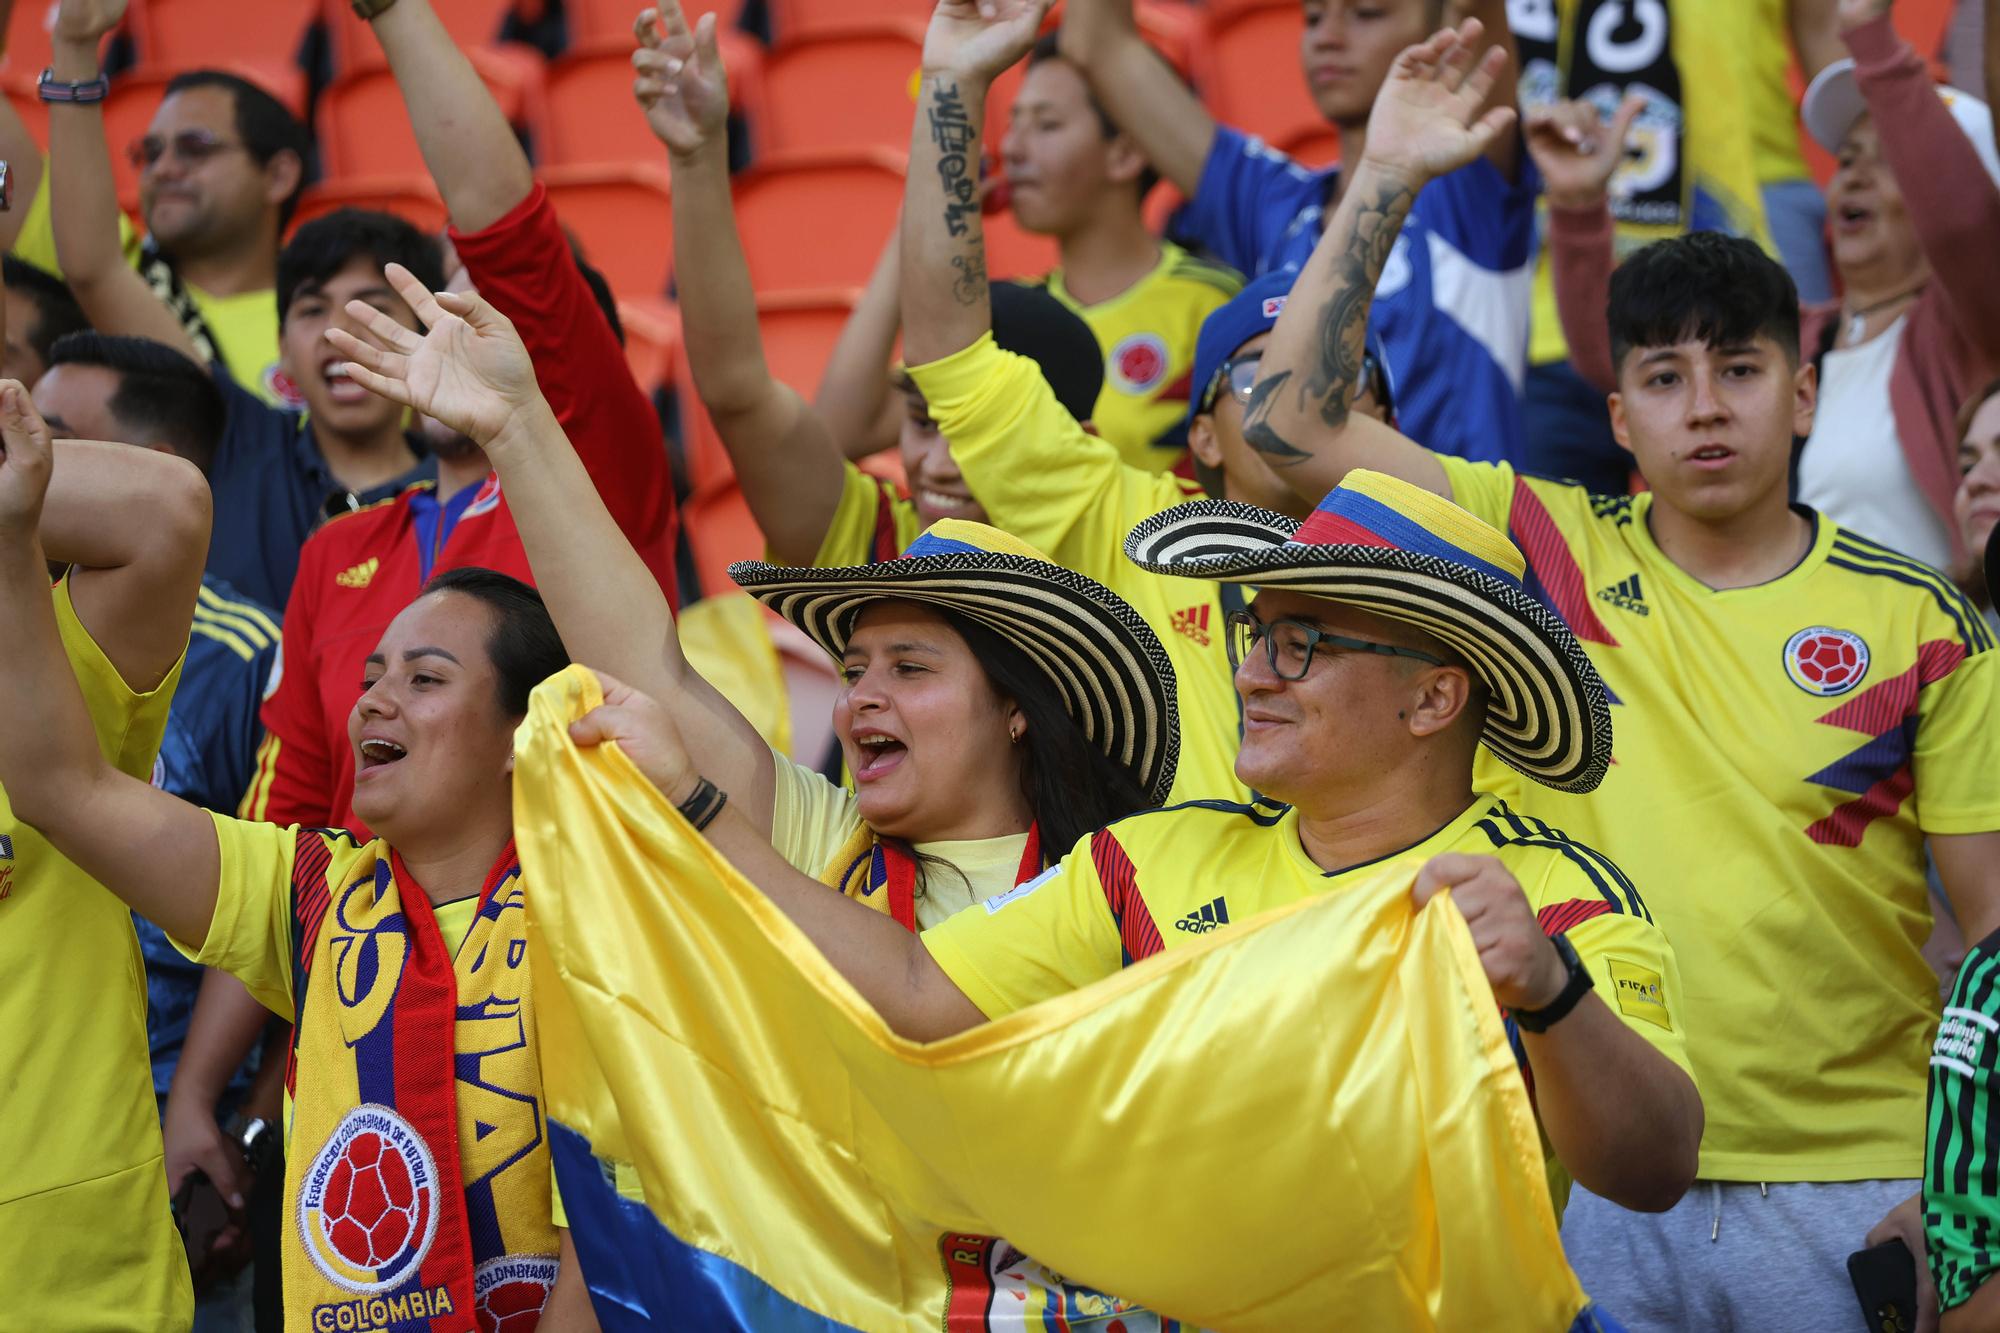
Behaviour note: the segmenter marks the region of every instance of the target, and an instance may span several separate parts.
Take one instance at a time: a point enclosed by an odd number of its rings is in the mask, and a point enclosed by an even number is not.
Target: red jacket
[[[461,512],[440,544],[440,511],[431,482],[411,487],[395,499],[330,520],[305,542],[284,621],[281,654],[266,691],[262,714],[266,735],[241,814],[282,824],[341,827],[369,836],[350,807],[354,769],[346,722],[359,694],[365,660],[394,616],[415,599],[429,576],[454,567],[486,567],[532,582],[531,569],[496,475],[445,506]],[[667,591],[675,588],[673,552],[676,518],[666,453],[654,411],[629,374],[623,352],[576,265],[540,184],[521,205],[489,228],[452,238],[480,294],[514,321],[534,361],[541,386],[614,518]]]
[[[1955,418],[1962,402],[2000,367],[2000,267],[1988,258],[2000,228],[2000,191],[1944,104],[1922,61],[1884,16],[1845,34],[1856,63],[1857,82],[1876,123],[1885,159],[1904,196],[1909,216],[1935,276],[1913,303],[1891,373],[1890,396],[1898,436],[1911,476],[1950,534],[1956,554],[1964,556],[1952,502],[1959,480]],[[1590,383],[1610,393],[1617,386],[1605,316],[1612,259],[1612,234],[1608,211],[1551,209],[1548,235],[1559,310],[1574,369]],[[1838,302],[1802,307],[1801,343],[1807,358],[1815,355],[1839,311]]]

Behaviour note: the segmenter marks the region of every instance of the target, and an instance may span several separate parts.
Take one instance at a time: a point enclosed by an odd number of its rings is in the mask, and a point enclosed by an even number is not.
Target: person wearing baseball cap
[[[1818,367],[1819,409],[1797,465],[1797,498],[1829,518],[1935,568],[1955,569],[1966,555],[1952,506],[1958,484],[1956,414],[2000,359],[2000,267],[1983,261],[1992,237],[2000,234],[2000,168],[1988,105],[1932,81],[1922,58],[1894,31],[1889,0],[1840,0],[1839,23],[1852,57],[1828,65],[1809,85],[1801,107],[1805,129],[1839,164],[1827,187],[1830,248],[1841,296],[1801,310],[1801,352]],[[1618,391],[1604,319],[1613,256],[1609,228],[1570,227],[1551,232],[1550,243],[1573,364],[1597,389]],[[1553,154],[1596,163],[1600,191],[1621,158],[1622,147],[1600,133]],[[1547,178],[1563,170],[1540,157]]]

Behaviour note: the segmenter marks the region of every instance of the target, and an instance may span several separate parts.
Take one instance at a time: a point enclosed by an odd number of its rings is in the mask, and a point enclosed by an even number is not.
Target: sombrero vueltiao
[[[1135,564],[1154,573],[1283,589],[1346,604],[1418,627],[1460,653],[1492,694],[1482,740],[1498,757],[1527,776],[1561,791],[1588,792],[1602,782],[1612,749],[1612,729],[1606,692],[1596,669],[1570,630],[1523,589],[1524,560],[1506,536],[1453,503],[1412,484],[1376,472],[1353,470],[1304,523],[1258,507],[1230,501],[1200,501],[1146,519],[1127,536],[1126,553]]]
[[[974,618],[1020,648],[1054,683],[1069,714],[1105,755],[1132,770],[1154,804],[1165,803],[1178,761],[1179,732],[1174,670],[1156,633],[1123,599],[1101,584],[1049,561],[1033,547],[985,524],[947,518],[931,525],[895,560],[853,567],[799,568],[752,561],[733,563],[729,571],[735,583],[801,629],[838,661],[861,609],[870,602],[891,598],[930,605]]]

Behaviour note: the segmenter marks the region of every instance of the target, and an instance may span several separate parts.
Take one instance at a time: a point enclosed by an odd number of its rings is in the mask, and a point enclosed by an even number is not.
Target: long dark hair
[[[1018,645],[976,620],[945,609],[943,618],[963,637],[997,693],[1013,701],[1028,721],[1022,741],[1021,789],[1037,821],[1045,859],[1061,858],[1080,837],[1152,804],[1135,773],[1105,755],[1069,714],[1053,681]]]

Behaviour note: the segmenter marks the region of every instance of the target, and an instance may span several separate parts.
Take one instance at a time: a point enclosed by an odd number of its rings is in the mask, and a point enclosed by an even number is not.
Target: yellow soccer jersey
[[[0,1152],[0,1251],[13,1257],[1,1324],[33,1330],[152,1330],[187,1327],[192,1297],[183,1249],[171,1220],[149,1059],[144,968],[128,908],[21,823],[0,793],[0,1054]],[[180,667],[151,693],[135,694],[77,619],[67,577],[53,591],[59,631],[107,760],[128,775],[143,779],[152,774]]]
[[[1687,1022],[1707,1115],[1700,1174],[1722,1180],[1775,1181],[1916,1177],[1922,1172],[1926,1062],[1940,1007],[1936,980],[1919,950],[1930,928],[1923,836],[2000,830],[2000,669],[1991,630],[1945,576],[1820,518],[1810,553],[1788,574],[1758,587],[1711,591],[1669,561],[1649,537],[1650,496],[1592,497],[1578,487],[1519,478],[1507,467],[1441,459],[1460,505],[1509,531],[1527,558],[1530,589],[1563,617],[1593,657],[1611,695],[1616,748],[1607,780],[1589,796],[1537,792],[1537,810],[1608,853],[1637,877],[1682,960]],[[1480,781],[1504,792],[1504,767],[1485,759]]]
[[[1264,800],[1252,805],[1203,801],[1127,818],[1082,839],[1061,863],[1030,882],[959,914],[920,937],[937,964],[981,1011],[992,1018],[1092,983],[1132,963],[1270,909],[1364,878],[1385,857],[1339,872],[1325,872],[1308,857],[1300,841],[1296,810]],[[1595,991],[1625,1023],[1684,1070],[1689,1066],[1675,953],[1631,882],[1607,857],[1490,797],[1478,796],[1463,814],[1423,842],[1398,855],[1429,857],[1448,852],[1495,855],[1519,881],[1546,934],[1566,934],[1593,977]],[[1545,1164],[1559,1209],[1569,1182],[1544,1140]],[[1510,1021],[1508,1030],[1533,1090],[1523,1048]]]
[[[277,406],[293,405],[279,387],[278,367],[279,345],[275,290],[265,289],[229,297],[215,296],[190,286],[187,290],[211,336],[218,357],[238,384]],[[13,247],[14,255],[58,277],[62,276],[56,255],[50,210],[47,168]],[[138,263],[142,238],[122,211],[119,216],[121,244],[129,262]]]
[[[1105,352],[1104,384],[1092,420],[1098,434],[1113,445],[1127,464],[1149,471],[1173,469],[1186,455],[1186,420],[1192,398],[1201,388],[1191,384],[1198,333],[1206,317],[1242,289],[1243,277],[1233,269],[1197,258],[1164,240],[1156,267],[1123,293],[1095,304],[1084,305],[1068,292],[1060,268],[1041,280],[1049,293],[1085,320]]]
[[[1202,496],[1198,485],[1173,474],[1130,467],[1107,443],[1083,430],[1064,410],[1033,361],[997,348],[989,334],[948,358],[909,368],[968,485],[988,514],[989,522],[1040,549],[1054,561],[1104,584],[1131,604],[1159,636],[1176,671],[1182,747],[1171,799],[1248,796],[1233,772],[1240,735],[1240,708],[1226,654],[1224,621],[1228,610],[1244,603],[1240,586],[1154,575],[1140,570],[1122,554],[1125,534],[1142,519]]]
[[[833,518],[811,565],[816,568],[842,568],[895,558],[925,527],[914,502],[900,493],[894,484],[864,472],[850,462],[843,462],[843,489]]]

